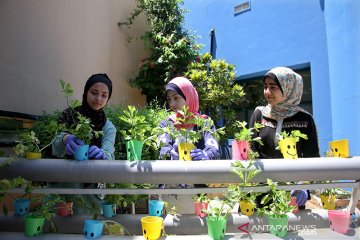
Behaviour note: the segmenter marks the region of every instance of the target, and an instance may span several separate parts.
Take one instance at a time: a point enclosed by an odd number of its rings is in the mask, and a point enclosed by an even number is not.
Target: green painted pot
[[[42,234],[45,221],[45,218],[43,217],[36,216],[32,215],[29,215],[25,216],[25,233],[24,231],[25,236],[30,237],[37,236],[41,234]]]
[[[142,154],[143,142],[136,140],[129,140],[131,141],[126,141],[126,148],[127,156],[127,160],[132,161],[141,160]]]
[[[227,218],[222,218],[206,217],[208,230],[208,235],[214,240],[220,240],[224,239],[226,231]]]
[[[268,220],[270,227],[270,233],[274,235],[281,238],[285,237],[287,234],[288,226],[288,222],[289,218],[286,214],[284,217],[280,218],[274,218],[270,216],[268,216]]]

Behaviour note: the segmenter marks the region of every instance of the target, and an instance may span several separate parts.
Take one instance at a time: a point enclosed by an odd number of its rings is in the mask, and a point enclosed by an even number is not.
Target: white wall
[[[66,107],[66,101],[60,90],[59,78],[71,83],[75,91],[72,97],[81,100],[84,84],[88,77],[94,73],[106,72],[113,81],[113,94],[110,104],[117,104],[125,101],[129,104],[145,104],[145,99],[138,90],[130,87],[128,83],[129,78],[136,76],[139,62],[146,54],[140,37],[147,27],[144,18],[139,18],[129,30],[126,26],[119,27],[117,23],[126,20],[135,6],[135,0],[109,0],[103,1],[89,0],[0,0],[0,110],[11,111],[32,114],[41,114],[43,110],[51,112],[57,109],[61,110]],[[134,38],[129,44],[126,39],[129,34]]]

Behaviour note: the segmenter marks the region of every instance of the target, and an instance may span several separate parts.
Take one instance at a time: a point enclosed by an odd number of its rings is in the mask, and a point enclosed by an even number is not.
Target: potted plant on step
[[[265,213],[267,215],[271,233],[276,236],[282,238],[286,236],[288,228],[288,222],[289,218],[287,214],[292,212],[295,207],[290,205],[290,192],[283,190],[277,190],[277,184],[272,181],[271,179],[267,179],[267,183],[271,190],[262,198],[261,203],[265,207],[258,209],[258,215],[261,216]]]
[[[236,121],[234,125],[236,125],[234,127],[240,130],[234,134],[234,140],[232,143],[232,159],[235,160],[246,160],[251,159],[250,156],[252,155],[256,155],[252,157],[255,158],[257,153],[253,153],[250,147],[250,142],[253,141],[257,142],[261,145],[264,145],[263,144],[260,137],[253,138],[254,132],[255,131],[259,131],[260,128],[264,127],[264,125],[259,123],[255,123],[253,128],[246,128],[247,123],[245,121],[241,122],[240,121]]]
[[[195,212],[195,216],[196,215],[202,218],[206,216],[205,210],[208,208],[208,203],[209,205],[210,200],[207,194],[205,194],[201,193],[201,194],[193,196]]]
[[[278,146],[276,149],[280,150],[283,155],[284,159],[297,159],[298,157],[297,153],[296,144],[299,140],[301,138],[305,139],[306,140],[308,139],[307,135],[302,133],[298,130],[292,130],[290,134],[285,131],[282,131],[280,135],[279,134],[277,138],[278,140]]]

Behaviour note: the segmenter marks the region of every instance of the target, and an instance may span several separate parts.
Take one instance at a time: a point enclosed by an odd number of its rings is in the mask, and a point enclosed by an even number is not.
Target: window
[[[250,10],[250,2],[248,1],[246,2],[245,2],[241,4],[234,7],[234,15],[236,15],[248,10]]]

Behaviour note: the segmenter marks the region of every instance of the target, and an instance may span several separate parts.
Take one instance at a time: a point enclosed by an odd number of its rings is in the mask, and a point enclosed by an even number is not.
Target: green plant
[[[236,140],[241,141],[245,141],[249,142],[253,141],[257,142],[262,145],[264,145],[263,144],[260,137],[253,138],[254,132],[255,131],[259,131],[259,129],[264,127],[264,125],[256,122],[253,128],[248,128],[246,127],[247,123],[245,121],[239,122],[241,121],[235,121],[235,125],[234,127],[239,129],[239,131],[234,134],[235,141]]]
[[[291,206],[289,205],[290,201],[290,192],[283,190],[278,190],[277,188],[277,184],[272,181],[271,179],[267,179],[267,183],[270,188],[270,190],[261,200],[261,204],[262,204],[266,205],[264,207],[259,209],[258,212],[259,216],[261,216],[265,214],[274,218],[283,218],[287,215],[286,214],[291,212],[294,210],[295,206]]]
[[[210,201],[210,199],[207,194],[205,194],[201,193],[201,194],[193,196],[192,199],[193,197],[194,202],[205,203],[211,202]]]
[[[225,194],[224,195],[223,199],[216,198],[212,200],[207,209],[203,209],[203,210],[208,216],[210,218],[218,220],[227,218],[227,217],[234,206],[236,202],[231,196],[232,195]]]
[[[40,141],[36,135],[34,131],[28,131],[21,133],[20,138],[20,139],[14,149],[16,155],[19,156],[24,155],[25,152],[38,152],[40,153],[54,142],[56,138],[57,132],[55,132],[55,138],[53,134],[53,139],[48,143],[45,145],[40,143]]]
[[[295,140],[295,142],[297,142],[302,138],[306,140],[308,139],[307,135],[302,133],[298,130],[295,130],[291,131],[291,133],[285,132],[287,131],[282,131],[280,135],[277,136],[278,141],[286,139],[287,138],[294,138]]]

